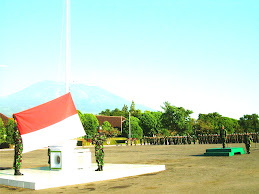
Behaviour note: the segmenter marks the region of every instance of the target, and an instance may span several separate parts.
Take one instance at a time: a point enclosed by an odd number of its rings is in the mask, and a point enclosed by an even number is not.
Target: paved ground
[[[205,145],[170,145],[128,146],[121,146],[105,147],[105,162],[110,163],[139,164],[166,164],[166,170],[162,172],[113,180],[107,181],[103,181],[87,184],[76,185],[36,191],[31,190],[0,185],[0,193],[87,193],[165,193],[258,193],[259,189],[259,144],[253,144],[251,154],[237,155],[230,157],[206,157],[202,154],[209,148],[220,147],[220,145]],[[45,166],[47,165],[47,150],[39,150],[24,154],[24,158],[22,168]],[[13,150],[9,151],[0,151],[0,169],[12,167],[13,158]],[[241,147],[245,148],[243,144],[229,144],[228,147]],[[90,148],[92,155],[93,163],[94,161],[94,149]]]

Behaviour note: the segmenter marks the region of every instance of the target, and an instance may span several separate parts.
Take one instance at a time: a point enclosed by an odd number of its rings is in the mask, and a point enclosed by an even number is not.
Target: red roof
[[[107,116],[97,115],[96,118],[98,119],[99,123],[99,125],[102,125],[104,121],[108,121],[110,123],[113,128],[121,128],[121,120],[122,122],[126,120],[126,118],[122,116],[123,117],[119,116]]]
[[[4,124],[5,127],[8,122],[9,118],[4,115],[1,113],[0,112],[0,117],[2,120]]]

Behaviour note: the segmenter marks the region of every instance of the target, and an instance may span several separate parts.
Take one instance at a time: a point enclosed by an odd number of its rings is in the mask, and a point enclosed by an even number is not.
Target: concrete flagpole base
[[[141,175],[142,174],[153,173],[165,170],[165,165],[154,165],[132,164],[104,164],[104,171],[95,171],[97,166],[95,162],[90,169],[86,170],[79,170],[81,169],[73,170],[52,170],[48,167],[31,168],[25,169],[21,169],[21,172],[25,175],[21,176],[13,176],[14,172],[13,169],[1,170],[0,173],[0,184],[5,185],[24,188],[36,190],[65,186],[79,184],[101,181],[120,178],[131,176]]]

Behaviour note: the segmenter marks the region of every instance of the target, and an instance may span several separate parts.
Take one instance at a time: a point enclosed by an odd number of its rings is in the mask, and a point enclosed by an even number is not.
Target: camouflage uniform
[[[160,144],[158,145],[164,145],[165,143],[164,139],[165,140],[163,137],[158,138],[160,139]]]
[[[250,135],[248,134],[246,134],[244,139],[245,141],[246,149],[248,154],[250,154],[251,140],[252,142]]]
[[[192,138],[194,145],[196,142],[196,136],[194,134]]]
[[[188,137],[184,136],[183,135],[182,142],[184,145],[187,144],[187,138]]]
[[[14,132],[13,137],[15,145],[15,147],[14,151],[15,151],[14,155],[14,159],[13,168],[15,171],[14,175],[24,175],[20,173],[20,170],[22,161],[22,157],[23,145],[21,136],[17,126],[17,124],[15,124],[14,127]]]
[[[95,170],[98,171],[103,171],[104,159],[104,151],[103,142],[105,139],[105,135],[99,131],[98,132],[95,136],[93,142],[94,140],[95,148],[95,153],[96,161],[98,165],[98,169]]]
[[[134,145],[136,146],[137,141],[135,137],[134,140]]]
[[[224,125],[220,131],[220,135],[221,141],[223,148],[225,148],[226,140],[226,135],[227,137],[226,132],[225,128],[224,130]]]
[[[187,143],[190,144],[191,144],[191,138],[189,134],[187,136]]]

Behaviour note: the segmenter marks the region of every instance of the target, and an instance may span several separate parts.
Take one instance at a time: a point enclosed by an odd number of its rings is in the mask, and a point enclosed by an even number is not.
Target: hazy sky
[[[194,111],[192,117],[197,118],[198,113],[206,113],[217,112],[221,115],[238,119],[245,114],[259,113],[259,17],[259,0],[243,0],[71,0],[71,76],[73,81],[98,86],[136,103],[145,105],[158,110],[164,101],[168,101],[173,105],[183,107]],[[65,27],[62,32],[62,20],[65,26],[65,16],[63,18],[64,0],[0,0],[0,97],[13,93],[39,81],[48,80],[58,81],[60,76],[64,81],[65,59]],[[61,63],[61,72],[59,68],[59,63]]]

